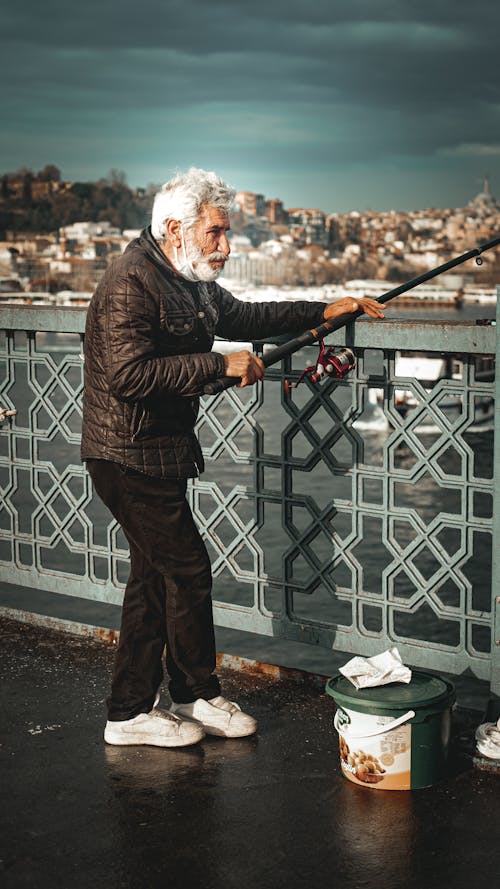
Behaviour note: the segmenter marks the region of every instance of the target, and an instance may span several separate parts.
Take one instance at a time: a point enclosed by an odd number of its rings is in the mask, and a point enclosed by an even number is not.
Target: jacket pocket
[[[145,410],[140,402],[136,402],[133,407],[130,425],[131,443],[135,442],[139,436],[143,427],[145,418]]]
[[[160,327],[163,332],[172,337],[178,337],[189,336],[192,332],[197,320],[194,307],[181,300],[173,299],[171,293],[166,297],[160,293]]]
[[[166,313],[164,317],[162,326],[166,333],[174,337],[182,337],[191,335],[195,325],[195,319],[194,315],[185,310],[173,309],[169,309]]]

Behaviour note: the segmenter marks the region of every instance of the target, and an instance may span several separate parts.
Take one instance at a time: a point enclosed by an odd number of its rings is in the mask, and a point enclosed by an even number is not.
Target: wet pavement
[[[473,766],[473,734],[482,714],[461,710],[455,713],[448,776],[435,787],[416,791],[379,791],[355,786],[341,777],[336,736],[332,725],[333,701],[312,678],[299,683],[287,678],[250,674],[222,668],[223,691],[260,720],[256,737],[241,740],[205,739],[200,745],[182,750],[107,747],[102,739],[113,646],[2,619],[0,658],[2,744],[1,825],[1,884],[7,887],[98,887],[131,889],[193,887],[201,889],[286,889],[341,886],[345,889],[433,889],[448,884],[469,889],[483,881],[495,886],[500,866],[500,776]]]

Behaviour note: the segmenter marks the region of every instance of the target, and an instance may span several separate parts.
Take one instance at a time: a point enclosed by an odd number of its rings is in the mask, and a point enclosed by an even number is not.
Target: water
[[[254,537],[264,554],[265,606],[278,615],[285,607],[282,597],[282,556],[293,544],[293,538],[281,527],[282,504],[264,496],[262,506],[265,521]],[[293,471],[293,492],[304,500],[292,513],[297,536],[306,530],[312,519],[307,496],[324,512],[334,502],[347,504],[352,496],[350,472],[331,475],[320,465],[309,471]],[[383,625],[382,607],[376,600],[381,594],[381,575],[391,558],[382,542],[382,519],[366,515],[355,555],[363,570],[363,588],[374,594],[366,609],[362,620],[367,631],[378,632]],[[439,485],[429,473],[416,485],[397,483],[397,504],[415,513],[415,522],[427,527],[438,512],[459,516],[462,508],[462,485]],[[209,492],[199,500],[208,524],[220,496],[222,502],[238,485],[251,491],[254,486],[254,465],[236,462],[225,448],[217,461],[208,461],[203,480],[217,485],[217,498]],[[291,604],[295,618],[349,626],[352,620],[352,603],[319,584],[312,594],[294,592]],[[491,535],[474,531],[472,555],[460,565],[466,584],[470,584],[470,607],[478,614],[490,611]],[[65,421],[75,440],[70,443],[59,433],[38,441],[36,459],[42,465],[36,484],[51,486],[50,463],[61,476],[69,464],[79,467],[78,416]],[[460,625],[456,620],[438,620],[433,610],[427,606],[416,613],[397,612],[395,631],[401,635],[458,646]],[[282,409],[278,383],[267,382],[265,402],[254,414],[262,429],[263,449],[269,464],[283,455],[282,431],[290,421]],[[495,306],[465,306],[461,309],[429,303],[400,307],[394,303],[387,317],[446,320],[493,319]],[[87,522],[78,519],[66,524],[66,536],[78,546],[108,547],[109,515],[97,500],[86,511]],[[361,458],[364,467],[380,467],[387,432],[363,432],[364,453],[355,453],[347,438],[335,445],[335,459],[349,468]],[[41,548],[39,557],[46,570],[84,572],[87,558],[62,542]],[[253,583],[236,581],[227,568],[219,571],[215,584],[215,599],[251,606],[254,599]],[[477,476],[492,479],[493,436],[491,430],[465,436]],[[53,361],[58,365],[69,351],[74,355],[74,375],[78,375],[79,338],[48,334],[37,334],[37,350],[50,352]],[[20,530],[29,533],[35,505],[29,469],[18,468],[19,492],[12,498],[19,513]],[[23,376],[23,363],[18,362],[16,383],[9,393],[18,410],[17,427],[32,423],[28,407],[34,396]],[[352,510],[342,505],[324,520],[328,531],[342,538],[352,531]],[[81,483],[76,476],[65,482],[66,494],[51,499],[50,508],[63,524],[71,497],[79,499]],[[331,555],[332,543],[327,533],[304,545],[312,562],[322,566]],[[216,563],[234,536],[234,528],[224,519],[213,529],[219,542],[208,546]],[[244,421],[232,440],[232,455],[253,451],[254,434],[251,422]],[[268,465],[264,470],[265,489],[279,501],[285,469]],[[463,608],[463,593],[450,581],[439,590],[440,602],[450,610]],[[291,579],[298,588],[308,582],[312,572],[309,558],[296,558]],[[311,433],[321,439],[328,434],[332,418],[320,411],[310,419]],[[255,554],[244,543],[233,559],[240,572],[254,570]],[[255,502],[242,495],[234,510],[238,521],[244,524],[253,519]],[[381,503],[381,486],[378,479],[365,478],[362,497],[369,503]],[[447,528],[439,541],[450,554],[461,544],[460,528]],[[235,417],[229,404],[221,403],[213,414],[219,429],[226,428]],[[416,592],[411,578],[402,574],[394,592],[403,602]],[[489,650],[489,632],[479,623],[473,626],[474,646],[481,651]],[[348,563],[336,567],[334,578],[339,587],[352,588],[353,578]],[[410,470],[415,453],[403,445],[395,453],[396,468]],[[91,560],[95,578],[106,579],[109,571],[109,559],[97,553]],[[474,494],[474,514],[491,517],[491,496]],[[402,520],[395,536],[402,549],[410,543],[415,527]],[[292,444],[292,458],[304,459],[311,449],[303,435],[297,435]],[[430,550],[418,560],[418,569],[425,579],[437,568]],[[253,641],[253,657],[269,661],[269,640]],[[452,452],[446,456],[445,471],[451,475],[460,473],[460,455]],[[128,570],[126,557],[114,560],[115,579],[124,584]],[[60,386],[48,395],[55,410],[61,410],[67,397]],[[229,631],[232,650],[245,653],[245,634]],[[215,436],[209,424],[201,424],[200,435],[203,445],[212,446]],[[48,510],[38,526],[38,533],[49,536],[54,526]],[[419,436],[423,449],[429,451],[437,437],[432,432]],[[306,387],[295,392],[294,403],[304,403],[310,396]],[[20,561],[29,566],[31,547],[20,545]],[[251,390],[238,391],[243,404],[254,397]],[[314,669],[315,652],[301,666]],[[37,414],[37,428],[44,428],[43,411]],[[117,544],[126,552],[124,535],[118,534]],[[21,452],[23,441],[19,438],[17,457],[29,456]],[[297,357],[297,367],[305,365],[304,353]],[[43,367],[41,363],[39,381],[43,386]]]

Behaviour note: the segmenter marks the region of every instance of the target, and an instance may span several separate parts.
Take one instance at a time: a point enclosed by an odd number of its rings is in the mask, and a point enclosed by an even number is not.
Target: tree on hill
[[[52,181],[57,182],[61,181],[61,173],[58,167],[52,164],[47,164],[36,176],[37,180],[47,182]]]
[[[25,168],[1,176],[0,203],[0,237],[5,237],[6,231],[48,233],[77,221],[88,221],[92,222],[107,221],[120,229],[142,227],[147,224],[153,196],[146,190],[134,191],[127,186],[125,172],[113,169],[106,177],[94,182],[74,182],[63,188],[50,189],[41,197],[33,198],[32,182],[61,182],[61,172],[55,165],[49,164],[37,173]]]

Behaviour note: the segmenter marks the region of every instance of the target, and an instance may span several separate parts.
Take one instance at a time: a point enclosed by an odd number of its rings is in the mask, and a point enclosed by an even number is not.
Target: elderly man
[[[227,235],[234,191],[213,173],[192,169],[166,183],[155,198],[151,224],[108,269],[90,302],[85,335],[85,372],[82,453],[97,492],[122,527],[130,547],[130,574],[124,597],[119,644],[116,655],[104,737],[107,743],[118,745],[141,744],[170,747],[194,744],[207,734],[238,738],[256,732],[256,720],[222,696],[215,670],[216,659],[211,597],[211,569],[208,555],[185,498],[187,481],[203,471],[203,458],[194,430],[203,385],[222,376],[240,378],[239,386],[249,386],[265,376],[260,358],[245,350],[226,355],[212,350],[215,335],[229,339],[252,340],[286,332],[295,333],[359,307],[373,317],[383,317],[380,305],[369,299],[342,299],[331,305],[304,302],[243,303],[216,283],[230,252]],[[164,649],[172,704],[169,711],[158,708]]]

